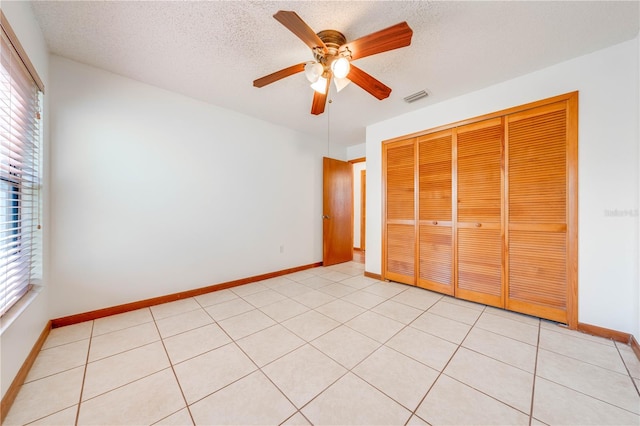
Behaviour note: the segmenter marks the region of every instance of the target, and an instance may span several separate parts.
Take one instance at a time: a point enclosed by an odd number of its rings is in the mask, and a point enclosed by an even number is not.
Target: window
[[[0,66],[0,315],[2,315],[28,291],[32,284],[41,278],[40,223],[40,137],[41,131],[40,106],[43,86],[27,56],[8,23],[3,13],[0,12],[1,23]]]

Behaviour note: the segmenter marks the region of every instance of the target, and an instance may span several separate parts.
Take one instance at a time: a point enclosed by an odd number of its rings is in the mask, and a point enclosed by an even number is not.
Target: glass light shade
[[[314,62],[310,62],[305,65],[304,69],[305,75],[309,82],[313,83],[317,82],[319,78],[320,78],[324,71],[323,67],[320,63]]]
[[[350,68],[350,63],[348,59],[344,57],[340,57],[335,60],[331,63],[331,67],[333,74],[336,78],[345,78],[349,74]]]
[[[337,90],[338,93],[352,81],[347,78],[334,78],[334,83]]]
[[[326,94],[327,84],[327,80],[323,77],[319,77],[316,82],[315,82],[311,84],[311,88],[317,92],[322,94]]]

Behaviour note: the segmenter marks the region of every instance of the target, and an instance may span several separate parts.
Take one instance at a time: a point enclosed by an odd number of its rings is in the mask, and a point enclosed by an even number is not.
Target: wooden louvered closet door
[[[452,185],[452,150],[453,130],[445,130],[418,138],[418,196],[419,203],[418,244],[418,277],[417,286],[447,294],[454,295],[453,276]]]
[[[503,131],[502,118],[494,119],[459,127],[457,133],[457,267],[456,297],[495,306],[504,306],[503,300],[502,247],[502,210],[503,174],[502,169]]]
[[[569,164],[576,164],[568,132],[575,130],[569,119],[566,102],[560,102],[507,116],[508,143],[507,148],[508,186],[507,191],[508,225],[506,238],[508,247],[507,255],[508,279],[506,308],[564,323],[570,323],[567,313],[568,302],[573,303],[574,298],[570,293],[572,286],[567,284],[571,275],[569,257],[570,244],[568,232],[569,178]]]
[[[383,180],[384,184],[382,278],[410,284],[473,301],[568,324],[570,328],[577,329],[577,227],[578,93],[574,92],[461,122],[383,144]]]
[[[407,140],[385,144],[383,150],[383,181],[385,182],[384,227],[383,277],[390,280],[415,285],[415,158],[415,138]]]

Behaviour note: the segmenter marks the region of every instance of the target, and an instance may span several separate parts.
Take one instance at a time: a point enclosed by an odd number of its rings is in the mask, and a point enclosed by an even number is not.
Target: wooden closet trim
[[[572,92],[545,99],[525,104],[467,119],[462,120],[413,133],[382,141],[382,144],[404,140],[411,138],[415,138],[433,133],[474,123],[520,112],[557,102],[569,101],[570,106],[573,102],[572,100],[575,96],[576,119],[577,113],[578,91]],[[575,133],[577,141],[577,119],[576,121]]]
[[[567,206],[568,226],[567,239],[568,237],[567,256],[568,278],[569,293],[567,301],[568,323],[569,328],[574,329],[578,329],[578,224],[578,115],[579,111],[578,92],[573,92],[567,100],[567,172],[568,184],[567,193],[568,201]]]

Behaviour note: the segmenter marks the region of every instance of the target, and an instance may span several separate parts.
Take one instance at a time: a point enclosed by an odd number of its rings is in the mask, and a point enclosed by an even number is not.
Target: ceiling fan
[[[327,96],[332,78],[339,93],[351,81],[375,97],[380,100],[387,98],[391,92],[390,88],[350,62],[358,59],[410,45],[413,32],[405,21],[347,43],[344,35],[337,30],[325,30],[315,33],[294,11],[280,11],[272,16],[311,48],[315,61],[305,62],[291,66],[254,80],[253,85],[259,88],[265,86],[281,79],[303,71],[314,90],[311,113],[317,115],[324,113]]]

